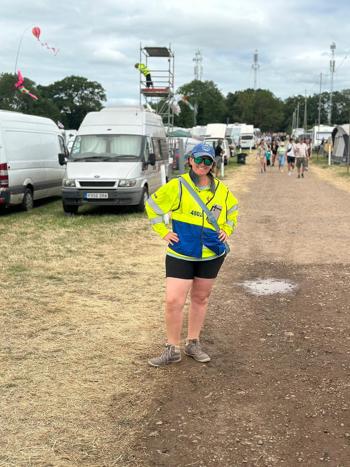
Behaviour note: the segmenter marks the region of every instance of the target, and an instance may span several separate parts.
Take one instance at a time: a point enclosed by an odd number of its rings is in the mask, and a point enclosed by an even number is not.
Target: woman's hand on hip
[[[219,239],[219,240],[223,242],[227,241],[228,237],[227,233],[223,230],[220,230],[219,235],[218,233]]]
[[[178,235],[176,233],[172,232],[168,232],[168,234],[163,237],[163,241],[164,240],[171,245],[174,243],[178,243],[179,241]]]

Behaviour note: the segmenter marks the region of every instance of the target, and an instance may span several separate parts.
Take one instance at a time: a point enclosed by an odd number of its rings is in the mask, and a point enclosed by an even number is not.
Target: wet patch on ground
[[[296,289],[297,285],[286,280],[281,279],[269,278],[264,279],[262,278],[258,278],[254,280],[248,280],[238,285],[241,285],[248,290],[251,294],[260,296],[264,295],[283,294],[292,292]]]

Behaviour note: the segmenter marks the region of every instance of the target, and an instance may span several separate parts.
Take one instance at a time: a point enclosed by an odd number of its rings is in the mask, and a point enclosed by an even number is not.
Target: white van
[[[66,149],[60,131],[54,122],[47,118],[8,111],[0,111],[0,208],[15,205],[20,205],[26,210],[31,210],[34,200],[60,195],[64,171],[58,162],[58,156],[66,154]]]
[[[122,205],[137,206],[139,210],[144,210],[145,202],[149,196],[161,186],[168,168],[168,149],[166,135],[162,120],[160,116],[140,106],[118,106],[104,109],[98,112],[88,113],[81,124],[75,139],[68,159],[60,158],[60,164],[67,164],[62,188],[63,208],[66,213],[76,214],[80,205]]]
[[[245,124],[241,126],[240,139],[240,148],[243,149],[251,149],[255,148],[255,140],[254,129],[253,125],[249,125]]]
[[[228,139],[229,143],[237,147],[239,146],[239,142],[242,125],[243,124],[237,123],[233,123],[235,124],[229,124],[227,125],[226,134],[226,138]]]

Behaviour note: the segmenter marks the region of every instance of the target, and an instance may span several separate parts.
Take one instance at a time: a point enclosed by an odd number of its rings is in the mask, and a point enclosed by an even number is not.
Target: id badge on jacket
[[[220,214],[222,210],[222,207],[219,205],[215,205],[217,204],[213,205],[210,211],[212,216],[214,217],[216,221],[218,221]],[[212,223],[209,217],[207,215],[207,221],[210,223]]]

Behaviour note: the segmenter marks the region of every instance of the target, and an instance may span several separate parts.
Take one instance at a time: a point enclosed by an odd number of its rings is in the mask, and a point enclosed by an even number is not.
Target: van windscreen
[[[141,159],[142,142],[144,137],[137,135],[78,135],[75,139],[69,158],[72,161],[90,161],[124,161],[127,159]]]

